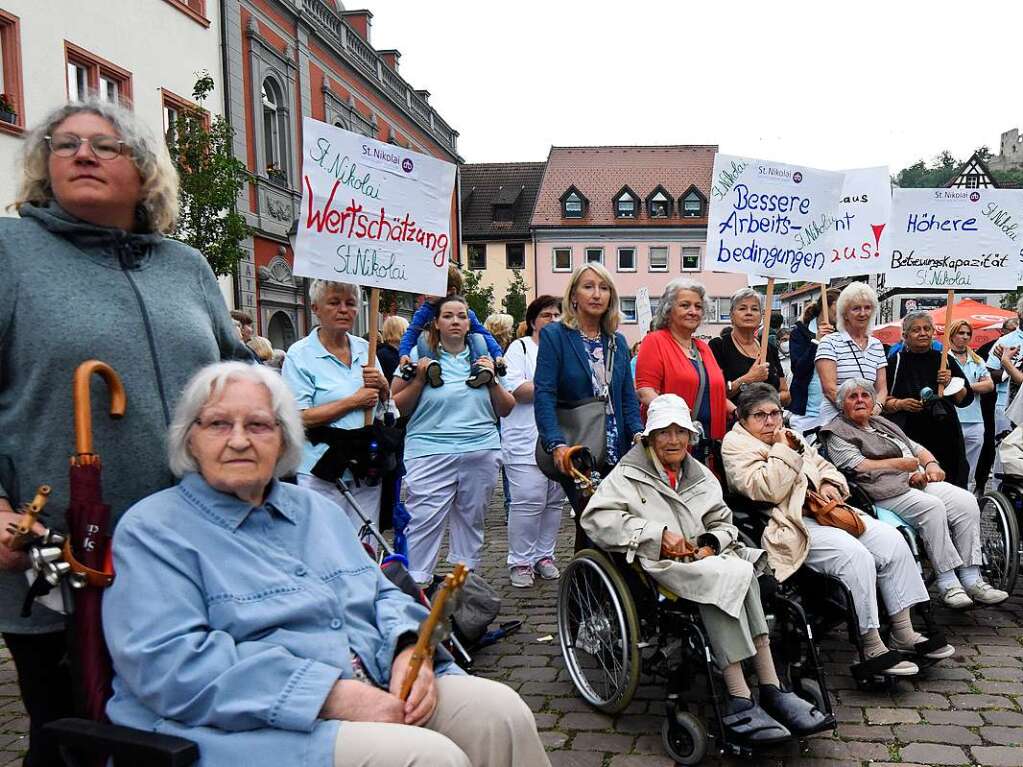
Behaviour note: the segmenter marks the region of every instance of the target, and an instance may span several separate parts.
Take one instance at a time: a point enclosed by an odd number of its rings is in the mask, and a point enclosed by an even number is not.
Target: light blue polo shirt
[[[959,363],[966,377],[968,384],[973,384],[984,378],[990,378],[990,373],[984,361],[978,362],[969,356],[966,363]],[[983,417],[981,409],[980,397],[978,394],[968,407],[958,409],[957,413],[960,423],[983,423]]]
[[[466,385],[471,366],[469,348],[454,356],[441,348],[438,351],[438,360],[441,366],[443,386],[435,388],[425,385],[406,429],[405,458],[412,458],[501,448],[496,416],[492,407],[488,387],[471,388]],[[413,350],[412,359],[417,356]]]
[[[318,336],[319,328],[314,328],[310,334],[296,342],[289,348],[282,371],[283,378],[295,396],[300,410],[321,406],[352,395],[363,386],[362,371],[368,359],[368,342],[350,333],[347,334],[352,356],[351,366],[346,364],[325,349]],[[326,444],[313,445],[306,441],[303,447],[303,456],[298,472],[307,474],[328,449]],[[357,410],[349,412],[328,425],[342,429],[357,429],[365,426],[365,410]],[[380,369],[379,360],[375,366]]]

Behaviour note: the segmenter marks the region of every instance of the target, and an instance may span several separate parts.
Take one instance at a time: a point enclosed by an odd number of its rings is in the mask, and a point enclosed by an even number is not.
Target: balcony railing
[[[379,83],[382,88],[405,107],[405,111],[415,118],[418,123],[444,146],[457,154],[457,134],[421,96],[401,77],[389,67],[381,56],[367,43],[331,8],[322,0],[304,0],[303,11],[310,16],[314,27],[323,39],[337,48],[342,55],[353,61],[368,78]]]

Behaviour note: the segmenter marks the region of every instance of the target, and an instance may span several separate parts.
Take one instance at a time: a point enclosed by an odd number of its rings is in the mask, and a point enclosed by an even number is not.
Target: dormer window
[[[691,187],[682,197],[680,200],[681,213],[684,218],[698,218],[705,215],[706,207],[706,199],[700,191],[695,187]]]
[[[636,195],[626,186],[614,199],[614,216],[620,218],[636,218],[638,213],[638,205],[639,201]]]
[[[673,199],[663,188],[659,186],[647,197],[647,211],[650,218],[668,218],[671,216]]]
[[[577,219],[585,217],[588,202],[587,198],[578,190],[573,185],[564,193],[560,199],[562,207],[562,214],[563,218]]]

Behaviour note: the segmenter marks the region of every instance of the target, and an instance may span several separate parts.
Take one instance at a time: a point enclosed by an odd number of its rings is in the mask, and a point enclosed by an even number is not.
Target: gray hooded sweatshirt
[[[54,488],[41,522],[62,530],[68,499],[69,458],[74,450],[72,376],[79,363],[94,358],[109,363],[123,380],[127,398],[126,416],[117,422],[108,417],[109,399],[104,382],[96,375],[91,388],[94,449],[102,458],[104,499],[112,508],[112,524],[133,503],[174,483],[167,465],[165,437],[175,402],[188,379],[203,366],[224,359],[251,359],[238,338],[213,272],[200,252],[158,234],[137,234],[84,223],[52,203],[44,207],[22,205],[19,219],[0,218],[0,494],[15,506],[32,498],[38,484]],[[0,572],[0,632],[39,633],[61,629],[63,617],[37,604],[29,619],[19,617],[27,586],[23,573]]]

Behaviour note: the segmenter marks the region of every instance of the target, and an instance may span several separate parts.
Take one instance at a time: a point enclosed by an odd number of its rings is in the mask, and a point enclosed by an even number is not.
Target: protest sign
[[[886,252],[885,230],[891,211],[891,185],[888,168],[883,166],[842,171],[844,179],[840,202],[835,211],[835,225],[827,239],[828,262],[823,271],[828,278],[881,272],[885,266],[882,254]]]
[[[455,171],[454,164],[341,129],[307,117],[303,121],[303,145],[302,198],[295,258],[294,272],[299,275],[408,292],[444,295],[446,288],[448,254],[451,247],[451,216]]]
[[[715,156],[711,190],[707,249],[709,269],[718,271],[741,272],[790,280],[820,281],[826,278],[830,252],[826,248],[828,238],[835,225],[835,213],[842,193],[843,175],[839,173],[742,157],[719,154]]]
[[[645,286],[637,289],[636,296],[636,306],[637,322],[642,334],[649,332],[652,318],[652,310],[649,292],[649,288]]]
[[[893,195],[888,241],[890,249],[886,260],[885,285],[890,286],[957,290],[990,289],[1006,290],[1016,286],[1023,249],[1023,190],[987,189],[897,189]]]

